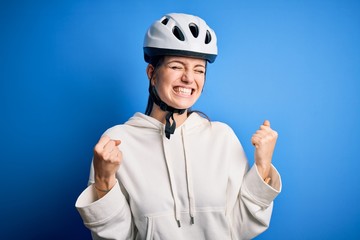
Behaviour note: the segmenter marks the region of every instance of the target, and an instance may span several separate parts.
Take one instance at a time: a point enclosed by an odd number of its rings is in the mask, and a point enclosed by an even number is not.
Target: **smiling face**
[[[200,96],[204,85],[206,68],[206,64],[205,60],[185,57],[171,56],[166,56],[163,62],[156,72],[151,83],[156,89],[160,99],[168,105],[175,108],[182,109],[187,109],[194,105],[197,100]]]

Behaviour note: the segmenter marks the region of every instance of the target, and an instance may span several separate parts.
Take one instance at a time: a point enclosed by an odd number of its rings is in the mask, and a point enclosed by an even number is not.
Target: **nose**
[[[194,79],[194,74],[190,71],[184,71],[184,72],[181,79],[182,81],[183,82],[189,84],[193,83]]]

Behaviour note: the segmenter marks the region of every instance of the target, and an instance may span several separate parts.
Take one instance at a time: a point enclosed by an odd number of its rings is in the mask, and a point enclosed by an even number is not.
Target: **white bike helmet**
[[[153,23],[148,30],[145,36],[143,47],[144,51],[144,60],[149,63],[153,57],[164,55],[173,55],[194,57],[204,59],[211,63],[214,62],[217,55],[217,39],[214,31],[208,26],[204,20],[196,16],[186,14],[172,13],[164,16],[159,20]]]

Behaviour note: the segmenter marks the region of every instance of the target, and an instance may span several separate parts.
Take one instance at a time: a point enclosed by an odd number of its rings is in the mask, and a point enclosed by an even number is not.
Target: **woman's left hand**
[[[252,143],[255,147],[255,163],[257,167],[259,173],[264,180],[268,178],[270,173],[272,157],[275,147],[278,136],[278,133],[272,129],[271,129],[269,120],[265,120],[264,122],[252,137],[251,139]]]

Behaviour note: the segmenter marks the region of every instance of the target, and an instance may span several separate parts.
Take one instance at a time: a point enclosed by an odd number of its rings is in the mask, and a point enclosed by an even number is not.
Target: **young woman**
[[[255,164],[250,168],[241,144],[230,127],[220,122],[212,122],[190,109],[201,95],[205,81],[207,62],[213,63],[217,54],[216,35],[200,17],[184,14],[168,14],[152,25],[145,36],[144,47],[145,60],[149,63],[146,70],[149,81],[149,101],[145,114],[137,113],[124,124],[115,126],[107,130],[96,145],[90,175],[89,185],[79,197],[76,206],[85,224],[91,231],[94,239],[125,239],[198,240],[251,239],[268,228],[271,216],[273,201],[281,189],[281,181],[278,173],[271,163],[278,134],[270,126],[270,122],[266,120],[255,133],[251,139],[255,149]]]

